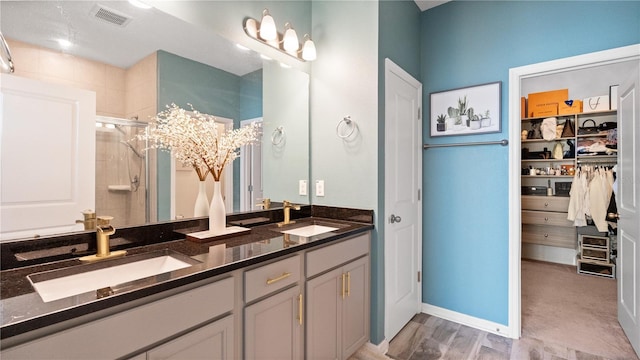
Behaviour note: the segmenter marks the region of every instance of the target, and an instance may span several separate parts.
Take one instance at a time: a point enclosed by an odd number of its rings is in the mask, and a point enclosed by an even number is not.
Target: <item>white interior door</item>
[[[77,229],[76,219],[81,219],[81,211],[95,208],[95,92],[20,77],[3,73],[0,77],[2,103],[0,107],[1,148],[0,239],[9,239],[73,231]]]
[[[637,69],[625,84],[621,84],[618,111],[618,140],[619,160],[617,173],[619,186],[616,200],[619,214],[617,239],[618,243],[617,275],[618,281],[618,319],[636,353],[640,355],[640,289],[640,276],[639,272],[640,246],[640,194],[638,187],[640,176],[638,169],[638,146],[640,138],[640,76]]]
[[[421,269],[421,230],[422,210],[420,195],[422,180],[422,148],[421,141],[422,129],[420,116],[422,85],[387,58],[385,62],[385,216],[384,224],[385,262],[385,338],[390,341],[421,308],[421,288],[418,274]]]
[[[262,171],[262,148],[263,144],[262,139],[262,128],[261,126],[258,135],[259,143],[241,146],[240,159],[240,211],[250,211],[257,210],[257,206],[263,198]],[[241,127],[249,126],[252,122],[262,124],[262,118],[255,119],[245,120],[241,121]]]

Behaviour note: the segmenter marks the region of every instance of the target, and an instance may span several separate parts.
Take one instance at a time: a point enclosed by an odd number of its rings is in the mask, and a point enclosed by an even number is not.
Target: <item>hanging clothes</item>
[[[567,219],[574,222],[574,226],[587,226],[589,218],[592,219],[598,231],[603,232],[608,231],[608,224],[606,220],[609,205],[612,195],[614,181],[612,171],[601,168],[594,168],[590,166],[585,166],[577,169],[571,189],[568,213]]]

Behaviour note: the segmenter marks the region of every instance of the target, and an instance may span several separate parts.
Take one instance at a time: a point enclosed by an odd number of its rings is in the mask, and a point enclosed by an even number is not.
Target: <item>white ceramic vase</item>
[[[212,199],[210,204],[209,213],[209,230],[216,233],[221,232],[226,229],[226,216],[225,207],[221,191],[221,185],[219,181],[214,181],[214,190]]]
[[[206,181],[199,181],[199,189],[197,197],[195,202],[194,209],[194,217],[200,217],[209,215],[209,209],[210,205],[206,191]]]

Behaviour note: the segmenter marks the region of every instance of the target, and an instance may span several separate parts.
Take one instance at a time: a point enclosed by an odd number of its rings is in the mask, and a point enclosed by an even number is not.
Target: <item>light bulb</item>
[[[258,34],[257,23],[255,19],[250,18],[245,21],[245,30],[248,35],[254,38],[258,38]]]
[[[285,23],[285,32],[283,38],[283,46],[284,50],[295,55],[296,55],[299,47],[299,44],[296,32],[291,26],[290,23]]]
[[[316,50],[315,45],[308,34],[306,35],[305,36],[305,40],[302,51],[302,58],[307,61],[312,61],[316,59]]]
[[[270,12],[266,9],[263,10],[263,15],[259,30],[260,38],[267,40],[273,40],[277,39],[277,32],[275,22],[273,18],[269,13]]]

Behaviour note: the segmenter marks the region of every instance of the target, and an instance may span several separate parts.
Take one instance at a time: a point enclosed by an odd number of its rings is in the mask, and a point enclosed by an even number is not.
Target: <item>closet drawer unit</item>
[[[522,196],[521,200],[522,202],[521,206],[523,210],[536,210],[540,211],[563,212],[568,213],[569,197],[541,196]]]
[[[576,249],[576,231],[574,227],[551,226],[524,224],[522,226],[522,242],[543,245],[567,248],[572,249]]]
[[[548,225],[568,227],[573,227],[573,222],[567,220],[567,213],[534,211],[528,210],[522,210],[522,224],[543,225]]]
[[[590,248],[608,250],[610,245],[610,237],[606,236],[579,235],[579,239],[582,246],[586,248]]]
[[[615,264],[611,263],[607,264],[599,262],[595,262],[590,260],[577,260],[577,272],[583,274],[587,274],[600,276],[604,277],[615,278]]]
[[[592,260],[600,262],[610,263],[610,258],[607,250],[603,249],[598,249],[585,247],[581,247],[581,258],[585,260]]]

